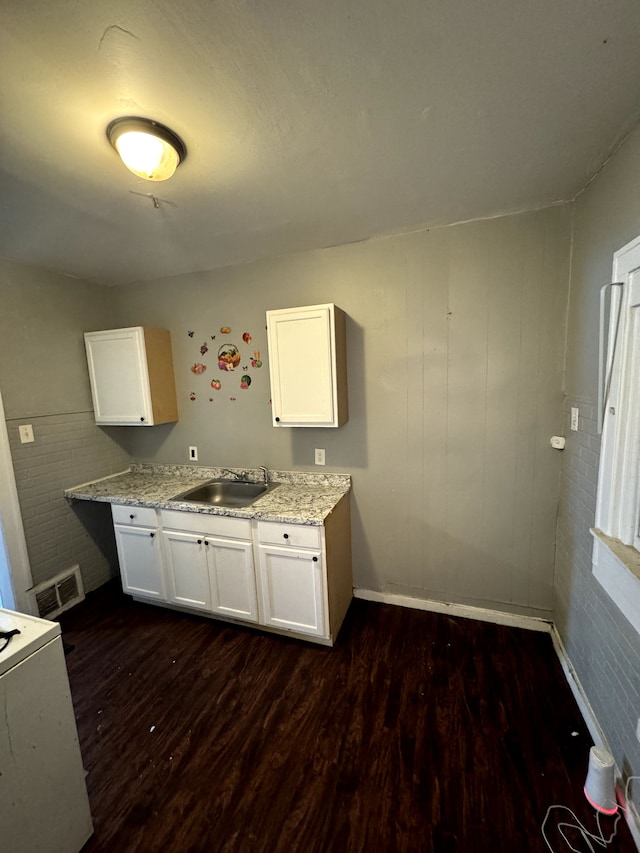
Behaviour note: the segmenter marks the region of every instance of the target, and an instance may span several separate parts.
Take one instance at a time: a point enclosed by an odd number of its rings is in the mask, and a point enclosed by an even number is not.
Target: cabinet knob
[[[151,538],[154,538],[155,536],[155,532],[151,532],[150,535]]]
[[[283,533],[283,537],[285,540],[289,538],[289,534],[285,533],[284,535]]]
[[[198,545],[202,544],[202,539],[198,539],[197,542],[197,544],[200,544]]]
[[[210,543],[205,539],[204,542],[205,546],[209,546]]]
[[[135,515],[134,514],[130,514],[129,516],[132,521],[135,517]]]
[[[140,417],[140,421],[143,422],[144,422],[145,418],[144,417]]]
[[[319,557],[315,556],[313,558],[312,556],[312,560],[315,562],[318,562],[318,558]]]
[[[276,417],[275,420],[276,422],[280,422],[280,418],[278,417]]]

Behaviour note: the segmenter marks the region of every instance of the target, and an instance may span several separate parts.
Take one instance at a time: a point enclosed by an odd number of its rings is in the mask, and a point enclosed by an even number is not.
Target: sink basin
[[[177,495],[169,500],[201,503],[229,507],[244,507],[250,505],[261,496],[274,488],[277,484],[271,483],[267,484],[242,481],[220,480],[212,480],[199,485]]]

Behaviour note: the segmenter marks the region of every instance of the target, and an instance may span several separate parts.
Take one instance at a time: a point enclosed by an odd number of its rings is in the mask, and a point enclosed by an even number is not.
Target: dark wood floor
[[[592,831],[596,820],[582,793],[591,741],[558,664],[548,635],[354,600],[334,650],[131,602],[110,583],[63,617],[63,638],[74,647],[67,660],[95,828],[85,853],[100,851],[243,851],[326,853],[333,851],[432,851],[448,853],[547,851],[540,828],[549,804],[570,805]],[[611,851],[635,851],[623,821]],[[552,832],[554,851],[567,850]]]

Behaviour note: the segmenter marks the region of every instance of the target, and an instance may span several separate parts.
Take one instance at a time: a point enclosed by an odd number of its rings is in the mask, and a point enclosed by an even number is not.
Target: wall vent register
[[[31,592],[36,604],[38,615],[42,618],[53,618],[83,600],[85,596],[79,566],[77,565],[34,587]]]

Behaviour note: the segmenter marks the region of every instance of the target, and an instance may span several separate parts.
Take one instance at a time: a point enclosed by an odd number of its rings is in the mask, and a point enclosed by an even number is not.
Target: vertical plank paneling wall
[[[369,458],[370,484],[359,493],[361,516],[376,518],[366,531],[374,571],[360,585],[372,589],[542,614],[551,609],[559,454],[550,448],[549,437],[562,429],[562,366],[567,293],[569,222],[565,212],[550,211],[545,215],[528,215],[435,230],[423,236],[420,263],[406,263],[402,310],[395,315],[396,330],[381,329],[372,349],[385,351],[383,336],[404,343],[402,359],[393,358],[384,375],[392,397],[375,388],[375,377],[368,376],[371,391],[369,436],[378,435],[381,449]],[[386,506],[375,483],[390,485]],[[387,424],[386,439],[373,425]],[[408,244],[404,259],[412,257]]]

